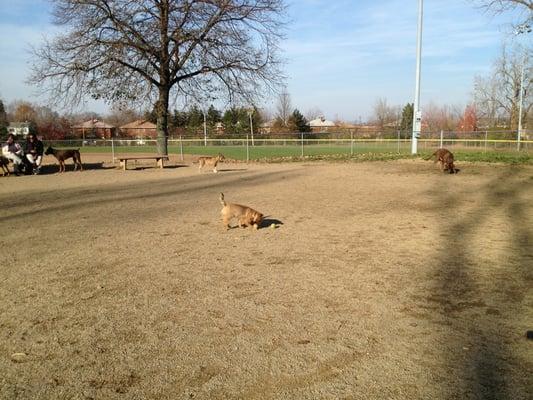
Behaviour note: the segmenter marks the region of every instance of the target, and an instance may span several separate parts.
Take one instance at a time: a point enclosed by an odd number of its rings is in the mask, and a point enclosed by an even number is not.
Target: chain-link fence
[[[178,155],[183,159],[185,155],[213,155],[221,152],[228,158],[240,160],[253,160],[274,158],[340,155],[350,156],[360,153],[388,153],[409,154],[411,150],[411,139],[400,132],[383,134],[379,132],[365,133],[364,137],[356,132],[329,132],[325,133],[306,133],[246,136],[229,135],[214,137],[181,137],[168,139],[168,153]],[[421,133],[418,148],[420,152],[429,152],[440,147],[445,147],[453,151],[486,152],[519,152],[529,153],[533,148],[532,132],[524,131],[518,142],[517,131],[442,132]],[[115,138],[111,139],[100,139],[45,141],[45,145],[51,145],[55,147],[80,147],[84,153],[110,153],[114,155],[128,153],[153,153],[157,151],[155,139],[136,139]]]

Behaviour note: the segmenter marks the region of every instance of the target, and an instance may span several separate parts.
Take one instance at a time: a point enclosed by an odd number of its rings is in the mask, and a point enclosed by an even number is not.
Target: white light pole
[[[420,98],[420,87],[421,65],[422,32],[423,22],[423,0],[419,0],[418,15],[417,45],[416,73],[415,94],[413,116],[413,124],[412,139],[411,154],[417,154],[417,144],[421,129]]]
[[[204,146],[207,146],[207,134],[206,117],[206,112],[204,108],[203,113],[203,117],[204,121],[203,125],[204,131]]]
[[[254,110],[253,108],[248,111],[248,112],[250,123],[250,130],[251,136],[252,146],[254,146],[254,141],[253,126],[253,122],[252,117]]]
[[[524,72],[526,61],[526,55],[524,55],[524,58],[521,69],[520,91],[519,98],[519,115],[518,124],[517,145],[517,149],[519,152],[521,144],[522,128],[522,121],[523,99],[523,88],[524,76]]]
[[[524,55],[521,68],[520,86],[519,101],[519,117],[518,121],[517,144],[517,149],[519,152],[521,146],[522,126],[522,121],[523,99],[523,91],[524,74],[525,66],[527,62],[527,50],[524,50]],[[515,35],[519,35],[525,33],[531,33],[531,26],[525,23],[519,26],[518,26],[515,32]]]

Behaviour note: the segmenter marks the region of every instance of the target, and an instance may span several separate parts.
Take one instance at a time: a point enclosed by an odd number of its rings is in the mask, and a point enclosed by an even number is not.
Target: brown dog
[[[457,173],[459,171],[455,168],[454,161],[454,157],[452,153],[447,149],[441,148],[434,152],[430,157],[426,158],[426,160],[430,160],[431,158],[435,157],[435,163],[439,162],[442,171],[444,172],[448,171],[451,174]]]
[[[249,207],[237,204],[230,203],[226,203],[224,199],[224,194],[220,192],[220,201],[223,206],[221,213],[223,223],[226,229],[229,229],[229,223],[232,218],[238,218],[238,227],[244,227],[251,226],[257,230],[263,219],[263,214]]]
[[[78,166],[80,167],[80,171],[84,170],[83,169],[79,149],[63,149],[61,150],[55,149],[50,146],[45,150],[45,155],[49,155],[51,154],[55,156],[59,163],[59,172],[65,172],[65,160],[72,158],[74,163],[74,171],[76,171]]]
[[[216,157],[200,157],[198,158],[199,166],[200,171],[202,169],[204,165],[211,167],[212,165],[213,169],[214,174],[215,173],[219,172],[217,170],[217,164],[220,162],[225,160],[225,156],[219,153]]]
[[[9,161],[10,160],[3,156],[0,156],[0,165],[2,169],[2,176],[4,176],[7,174],[9,177],[10,173],[8,167]]]

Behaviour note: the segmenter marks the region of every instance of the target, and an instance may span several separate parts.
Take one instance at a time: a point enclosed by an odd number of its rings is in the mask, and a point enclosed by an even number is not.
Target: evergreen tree
[[[252,116],[253,128],[254,134],[258,134],[259,133],[259,129],[264,120],[263,116],[261,112],[258,108],[254,107],[254,111]]]
[[[249,114],[249,110],[243,107],[233,107],[225,111],[222,119],[226,133],[233,134],[238,134],[240,135],[245,134],[250,131]],[[255,111],[252,118],[254,125],[254,132],[256,132],[259,124],[260,124],[260,118]]]
[[[210,105],[210,106],[207,112],[207,116],[206,117],[208,126],[212,129],[215,128],[216,124],[222,121],[222,116],[220,111],[216,109],[213,105]]]
[[[203,113],[198,106],[194,105],[188,110],[187,117],[187,132],[190,134],[195,134],[202,130],[203,132],[203,122],[204,120]]]
[[[7,129],[8,125],[7,116],[4,105],[2,100],[0,98],[0,137],[3,137],[7,135]]]
[[[175,109],[173,112],[171,119],[171,123],[173,128],[185,128],[187,125],[188,117],[188,113],[183,111],[179,111]]]
[[[406,133],[412,132],[413,124],[414,103],[408,103],[403,109],[402,111],[401,126],[400,125],[401,132]]]
[[[288,127],[290,131],[305,132],[310,132],[310,127],[307,120],[306,119],[301,112],[297,109],[295,109],[289,118],[289,120]]]

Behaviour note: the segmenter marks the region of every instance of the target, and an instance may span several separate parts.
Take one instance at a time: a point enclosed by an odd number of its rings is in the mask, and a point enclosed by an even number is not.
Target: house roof
[[[142,120],[139,120],[133,121],[127,124],[120,126],[120,129],[156,129],[156,125],[153,123],[149,121],[141,119]]]
[[[73,128],[80,129],[93,129],[97,128],[104,129],[111,129],[115,128],[115,126],[105,123],[105,122],[96,119],[92,120],[89,120],[77,125],[74,125]]]
[[[309,122],[309,126],[312,127],[332,127],[336,126],[334,122],[329,120],[327,120],[323,117],[320,117]]]

